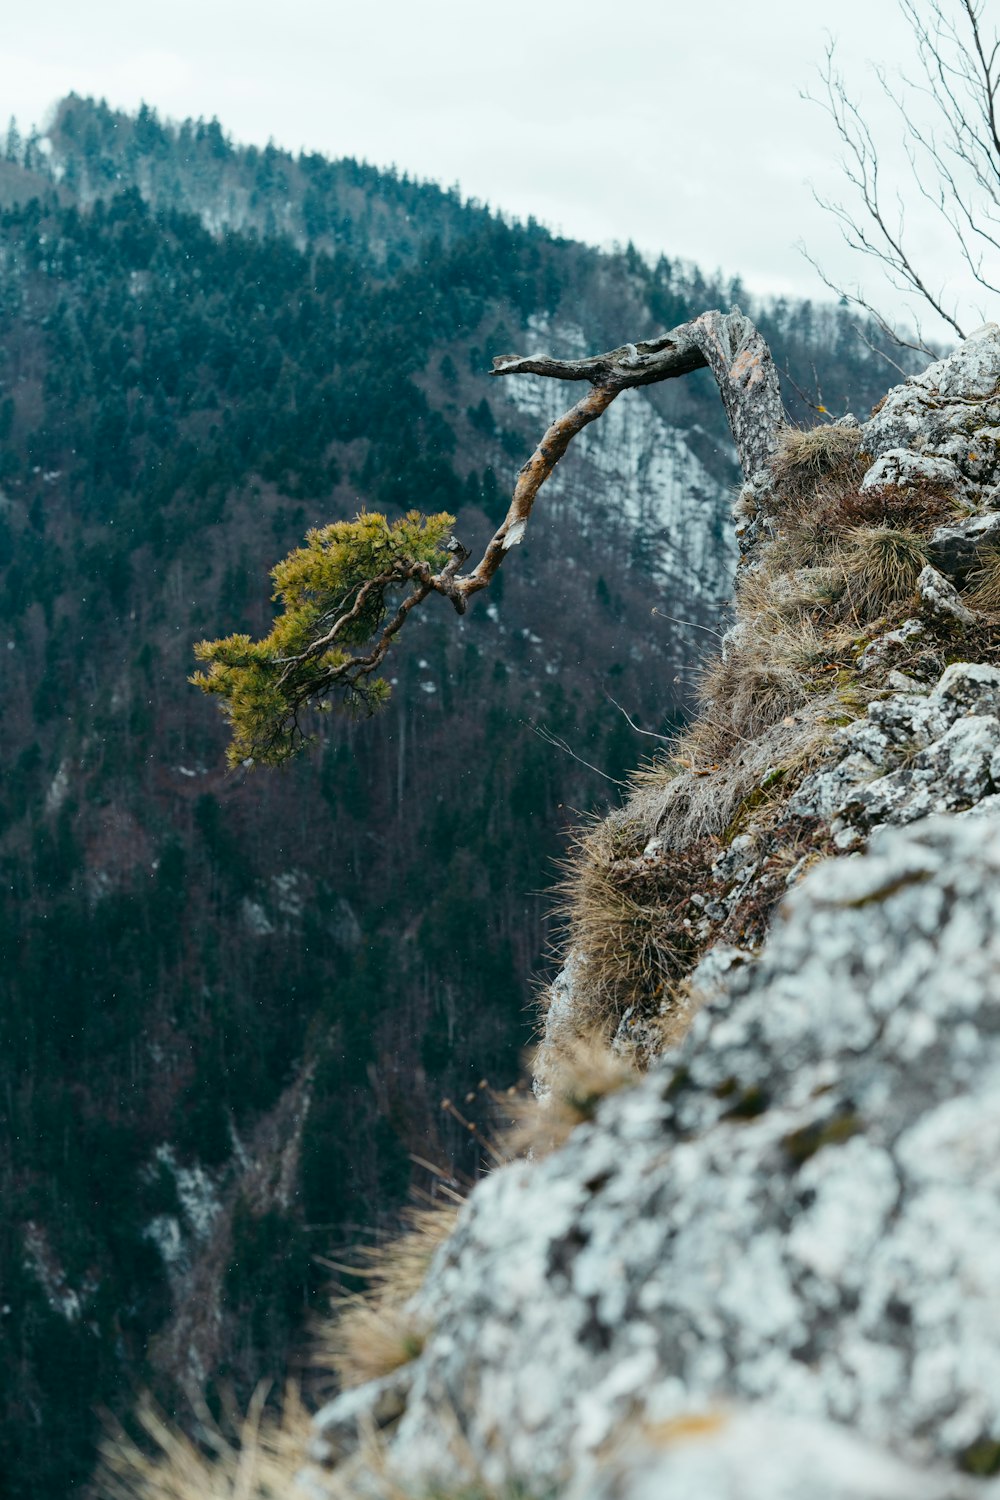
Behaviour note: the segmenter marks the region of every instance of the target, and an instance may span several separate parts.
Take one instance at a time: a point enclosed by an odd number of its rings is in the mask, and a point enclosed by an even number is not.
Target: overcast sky
[[[37,0],[30,6],[7,7],[0,39],[0,111],[41,127],[53,102],[71,89],[132,110],[143,99],[171,118],[216,115],[235,140],[349,154],[462,188],[467,195],[593,243],[633,240],[643,251],[679,256],[741,274],[753,291],[823,296],[817,276],[794,247],[801,238],[841,283],[865,273],[841,247],[834,223],[813,203],[809,183],[832,196],[841,192],[837,145],[823,112],[799,97],[815,83],[829,31],[837,37],[839,62],[887,138],[898,142],[901,131],[870,82],[870,60],[894,65],[907,55],[908,34],[892,0],[839,0],[835,6],[808,6],[800,0],[486,0],[162,0]],[[927,254],[937,254],[933,234],[927,233]]]

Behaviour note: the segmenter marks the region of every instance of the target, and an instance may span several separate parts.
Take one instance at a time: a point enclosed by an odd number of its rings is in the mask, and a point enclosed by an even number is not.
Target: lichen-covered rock
[[[905,652],[910,653],[928,633],[926,625],[915,619],[907,619],[901,626],[874,639],[864,649],[857,661],[858,670],[862,675],[884,670],[894,658]]]
[[[964,494],[967,483],[980,488],[996,481],[1000,473],[1000,325],[989,323],[972,335],[957,350],[892,390],[862,429],[862,446],[875,462],[868,474],[876,476],[874,483],[888,482],[877,478],[892,453],[887,473],[896,465],[896,478],[911,482],[918,475],[911,462],[899,456],[907,451],[954,467],[925,473],[925,480],[950,487],[945,474],[957,474]]]
[[[552,1083],[551,1071],[561,1051],[571,1046],[580,1033],[574,987],[579,965],[577,955],[570,951],[548,992],[548,1004],[545,1016],[543,1044],[538,1050],[533,1067],[533,1087],[536,1095],[541,1101],[549,1094]]]
[[[899,448],[886,450],[867,471],[860,486],[862,493],[890,488],[915,488],[922,485],[931,485],[957,493],[967,491],[968,484],[958,467],[952,460],[913,452],[908,449]]]
[[[413,1486],[434,1478],[456,1483],[474,1472],[498,1487],[519,1479],[535,1494],[566,1484],[575,1500],[683,1495],[879,1497],[967,1495],[959,1470],[1000,1452],[1000,1299],[995,1270],[1000,1231],[1000,816],[940,818],[878,835],[862,857],[824,862],[792,891],[758,962],[733,968],[681,1047],[634,1088],[612,1096],[557,1154],[497,1171],[477,1187],[419,1296],[419,1316],[433,1329],[413,1372],[407,1407],[384,1452],[387,1466]],[[721,1422],[714,1448],[704,1420],[697,1451],[667,1444],[651,1471],[649,1434],[677,1431],[695,1415],[761,1405],[771,1489],[739,1485],[740,1454],[750,1463],[752,1414]],[[954,674],[937,692],[935,711],[966,730],[1000,690],[1000,674]],[[614,1486],[602,1472],[608,1444],[619,1439]],[[925,1476],[906,1491],[906,1464]]]
[[[939,528],[932,535],[929,555],[934,566],[951,578],[961,581],[979,565],[985,551],[1000,547],[1000,512],[990,510]]]
[[[973,611],[963,604],[954,585],[934,567],[928,564],[918,576],[917,585],[921,613],[932,622],[947,627],[969,627],[975,624],[976,617]]]
[[[998,791],[993,772],[1000,764],[1000,669],[985,665],[958,662],[949,667],[929,694],[899,693],[870,705],[866,717],[837,732],[834,739],[835,760],[806,778],[789,800],[789,814],[801,817],[816,816],[828,821],[837,848],[853,849],[874,829],[887,824],[902,826],[933,813],[963,810]]]
[[[960,1479],[943,1468],[905,1463],[833,1423],[793,1417],[759,1406],[731,1410],[715,1409],[647,1427],[617,1447],[599,1471],[573,1485],[563,1500],[730,1500],[973,1500],[984,1500],[995,1488]]]

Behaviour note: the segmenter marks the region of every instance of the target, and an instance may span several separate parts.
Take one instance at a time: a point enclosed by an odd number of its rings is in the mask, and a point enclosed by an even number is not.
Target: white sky
[[[897,144],[901,131],[869,80],[869,59],[893,64],[907,54],[908,34],[892,0],[840,0],[836,7],[806,6],[799,0],[497,0],[171,0],[38,0],[6,7],[0,38],[0,116],[41,125],[53,102],[71,89],[132,110],[144,99],[170,118],[216,115],[234,139],[356,156],[461,188],[469,196],[593,243],[634,240],[640,248],[740,273],[753,291],[823,297],[823,287],[794,246],[802,238],[836,279],[852,281],[869,272],[841,247],[838,230],[812,200],[808,181],[834,197],[841,192],[837,144],[826,116],[798,96],[815,82],[828,31],[837,36],[839,64],[866,100],[873,121]],[[942,280],[950,266],[929,230],[924,242]]]

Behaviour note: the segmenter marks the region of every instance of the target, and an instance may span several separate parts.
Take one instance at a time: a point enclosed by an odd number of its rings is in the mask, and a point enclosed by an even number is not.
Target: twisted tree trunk
[[[777,374],[769,348],[753,322],[734,307],[727,315],[713,310],[657,338],[577,360],[560,360],[545,356],[499,356],[493,360],[493,377],[532,374],[559,379],[589,382],[593,389],[549,427],[529,460],[519,472],[508,513],[472,574],[452,579],[444,590],[460,610],[470,595],[487,586],[510,547],[521,542],[538,492],[578,431],[600,416],[621,391],[685,375],[700,368],[709,368],[716,379],[745,479],[753,483],[775,450],[779,429],[788,421],[781,400]]]

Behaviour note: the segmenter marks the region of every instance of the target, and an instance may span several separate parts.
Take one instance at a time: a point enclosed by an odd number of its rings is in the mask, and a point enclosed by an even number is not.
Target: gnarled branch
[[[466,610],[468,598],[489,584],[510,548],[522,540],[537,494],[576,434],[599,417],[622,391],[709,367],[718,384],[744,474],[750,482],[765,468],[785,419],[774,364],[766,343],[752,322],[736,308],[726,315],[714,310],[657,338],[581,360],[507,356],[494,360],[494,375],[534,374],[589,383],[592,389],[552,424],[518,474],[509,510],[471,574],[458,573],[469,554],[453,537],[445,541],[442,530],[452,517],[421,518],[416,512],[391,526],[382,516],[363,517],[311,534],[310,545],[274,570],[284,597],[283,572],[295,562],[297,583],[288,598],[291,637],[299,648],[275,654],[272,643],[283,622],[279,621],[268,640],[255,645],[242,636],[202,644],[197,652],[213,665],[194,679],[201,687],[222,697],[236,730],[230,758],[282,760],[300,746],[299,710],[338,689],[372,707],[388,689],[374,676],[410,612],[434,592],[448,598],[460,614]],[[327,591],[327,532],[351,587],[323,601],[302,644],[300,625],[302,602]],[[360,651],[344,651],[340,645],[361,645],[357,629],[371,612],[378,619]],[[389,590],[409,590],[387,623],[383,612]],[[370,571],[370,555],[383,565]],[[439,567],[442,550],[450,559]]]
[[[520,540],[535,495],[577,430],[600,414],[621,391],[685,375],[701,368],[710,368],[716,380],[736,446],[740,466],[747,481],[764,468],[775,447],[779,429],[788,421],[781,402],[778,378],[770,350],[755,324],[735,307],[727,315],[713,309],[659,337],[582,359],[561,360],[546,356],[501,356],[493,359],[493,377],[532,374],[559,379],[590,382],[595,391],[550,426],[532,458],[520,472],[509,514],[487,551],[510,529],[520,525],[516,540]]]

